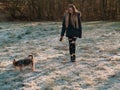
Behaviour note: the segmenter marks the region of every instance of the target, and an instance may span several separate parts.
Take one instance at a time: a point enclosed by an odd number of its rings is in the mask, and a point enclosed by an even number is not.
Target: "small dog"
[[[28,66],[32,65],[31,66],[32,71],[36,70],[35,69],[34,65],[35,67],[34,62],[34,60],[33,55],[28,55],[28,57],[21,60],[16,61],[14,58],[13,62],[13,66],[15,66],[16,70],[18,67],[21,71],[23,68],[23,67]]]

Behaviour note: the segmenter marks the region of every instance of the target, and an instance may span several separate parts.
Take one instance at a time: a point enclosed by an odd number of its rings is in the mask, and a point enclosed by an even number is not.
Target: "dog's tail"
[[[29,58],[33,59],[33,55],[28,55]]]

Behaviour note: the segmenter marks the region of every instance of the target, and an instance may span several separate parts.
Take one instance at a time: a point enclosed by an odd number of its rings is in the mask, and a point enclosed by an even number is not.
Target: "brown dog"
[[[13,62],[13,66],[15,66],[15,68],[19,68],[21,71],[23,68],[23,67],[31,65],[31,68],[33,72],[35,69],[34,65],[35,67],[34,62],[34,60],[33,55],[28,55],[28,57],[21,60],[16,61],[14,58]]]

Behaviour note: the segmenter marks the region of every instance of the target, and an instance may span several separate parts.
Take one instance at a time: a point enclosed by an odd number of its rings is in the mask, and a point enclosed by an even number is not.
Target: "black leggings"
[[[74,37],[68,37],[69,43],[69,51],[71,56],[75,55],[76,45],[75,46],[76,40],[76,38]]]

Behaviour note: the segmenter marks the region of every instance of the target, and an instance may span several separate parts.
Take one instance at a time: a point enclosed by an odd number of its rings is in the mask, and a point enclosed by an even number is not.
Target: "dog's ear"
[[[13,61],[14,62],[16,62],[15,58]]]
[[[31,59],[33,59],[33,55],[29,55],[27,56]]]
[[[15,64],[16,60],[14,58],[13,62],[13,66]]]
[[[13,61],[16,62],[15,58]]]

